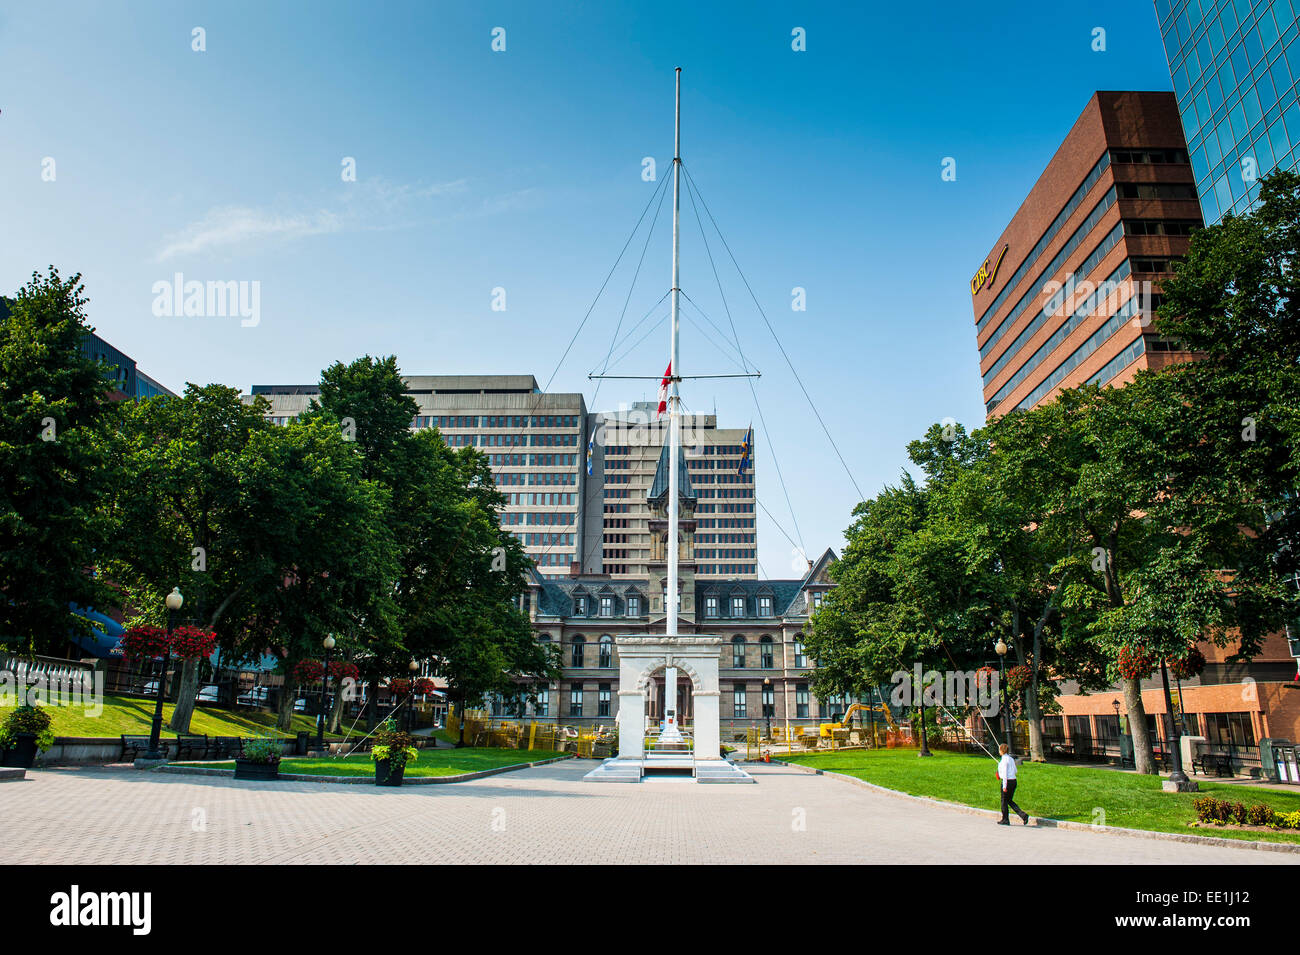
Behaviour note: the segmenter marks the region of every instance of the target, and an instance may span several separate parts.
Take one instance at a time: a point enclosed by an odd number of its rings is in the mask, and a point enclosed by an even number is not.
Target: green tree
[[[104,368],[83,353],[83,342],[91,329],[86,322],[84,289],[77,274],[65,280],[52,265],[45,276],[35,273],[11,302],[0,301],[0,594],[0,647],[24,653],[60,653],[70,635],[89,633],[90,623],[74,609],[106,605],[111,600],[103,578],[93,572],[110,531],[98,507],[115,465],[104,453],[100,436],[104,428],[110,382]]]

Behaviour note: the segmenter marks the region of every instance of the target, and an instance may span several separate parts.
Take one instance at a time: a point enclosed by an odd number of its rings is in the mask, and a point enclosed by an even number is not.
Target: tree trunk
[[[341,724],[343,708],[345,703],[343,690],[342,686],[337,686],[334,695],[332,702],[329,720],[328,731],[332,733],[339,733]]]
[[[1041,716],[1038,701],[1031,687],[1025,690],[1025,708],[1028,727],[1030,750],[1030,759],[1034,762],[1046,762],[1043,742],[1041,724]]]
[[[1122,683],[1130,729],[1133,742],[1135,766],[1138,773],[1156,775],[1158,771],[1154,762],[1152,743],[1142,699],[1140,679],[1123,679]]]
[[[177,699],[169,726],[170,731],[180,734],[190,733],[190,725],[197,696],[200,659],[184,660],[180,678],[178,682]]]
[[[294,703],[297,695],[295,687],[286,681],[280,696],[276,728],[282,731],[289,731],[292,726],[292,719],[294,711]]]

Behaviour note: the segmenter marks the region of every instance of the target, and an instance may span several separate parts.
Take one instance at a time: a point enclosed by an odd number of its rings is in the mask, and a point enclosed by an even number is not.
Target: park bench
[[[150,743],[150,735],[135,735],[121,734],[122,747],[121,762],[132,761],[138,757],[142,757],[149,751]],[[167,742],[160,739],[159,750],[165,758],[167,752]]]
[[[175,758],[180,759],[187,755],[201,759],[206,755],[209,747],[208,737],[204,735],[185,734],[177,737]]]
[[[242,737],[212,737],[209,747],[209,754],[212,758],[219,759],[242,757],[243,741]]]

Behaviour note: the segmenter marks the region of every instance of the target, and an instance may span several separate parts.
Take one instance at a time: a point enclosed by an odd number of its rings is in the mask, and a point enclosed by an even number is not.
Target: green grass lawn
[[[79,705],[62,706],[42,704],[53,717],[52,730],[56,736],[81,737],[117,737],[123,734],[146,735],[151,731],[155,702],[151,700],[105,694],[101,712],[96,717]],[[249,736],[274,731],[276,714],[249,710],[237,712],[211,706],[197,706],[194,712],[190,729],[191,733],[212,736]],[[291,736],[300,731],[315,731],[315,716],[295,713],[291,730],[286,732],[275,731],[278,735]],[[176,737],[166,726],[174,707],[170,704],[163,704],[163,737]],[[0,720],[14,708],[0,707]],[[364,736],[364,730],[359,726],[352,736]]]
[[[514,750],[466,747],[458,750],[444,749],[421,750],[418,758],[406,765],[405,776],[449,776],[550,759],[564,754],[547,750]],[[351,756],[333,759],[285,758],[280,761],[280,772],[332,776],[373,776],[373,764],[369,754],[357,754]],[[178,763],[173,765],[199,765],[220,768],[233,768],[233,761],[200,763]]]
[[[1195,794],[1163,793],[1160,778],[1097,768],[1026,762],[1019,767],[1016,801],[1029,815],[1093,824],[1103,821],[1095,810],[1103,810],[1105,825],[1163,832],[1219,836],[1300,844],[1300,833],[1293,830],[1259,832],[1210,827],[1188,827],[1197,818],[1192,804]],[[930,758],[920,758],[914,749],[883,749],[779,756],[784,761],[853,776],[890,789],[986,809],[1000,809],[1000,795],[995,763],[991,759],[938,751]],[[1197,780],[1202,792],[1249,806],[1264,802],[1279,812],[1300,810],[1300,794]]]

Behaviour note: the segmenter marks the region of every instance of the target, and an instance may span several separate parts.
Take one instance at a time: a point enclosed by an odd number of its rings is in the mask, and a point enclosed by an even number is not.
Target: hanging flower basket
[[[210,657],[215,647],[217,638],[215,633],[195,626],[183,625],[172,630],[171,649],[174,655],[184,660],[200,659]]]
[[[1020,664],[1011,668],[1008,672],[1007,677],[1008,685],[1012,691],[1019,693],[1024,691],[1031,684],[1032,673],[1030,667],[1024,664]]]
[[[341,680],[345,679],[358,680],[360,675],[358,667],[354,663],[347,661],[331,661],[329,665],[329,670],[331,677]]]
[[[980,668],[976,672],[976,683],[977,689],[982,690],[988,689],[995,685],[995,681],[997,677],[997,670],[990,666],[985,666]]]
[[[1171,673],[1179,679],[1188,679],[1198,676],[1204,669],[1207,662],[1205,656],[1196,645],[1192,643],[1183,657],[1173,656],[1168,657],[1166,662]]]
[[[158,659],[167,656],[169,647],[166,631],[159,627],[148,625],[137,625],[126,629],[118,646],[126,660]]]
[[[324,677],[325,667],[321,662],[316,660],[301,660],[292,668],[292,678],[296,684],[309,684],[318,682]]]
[[[1155,665],[1155,660],[1144,647],[1126,645],[1120,649],[1117,661],[1117,667],[1120,674],[1124,679],[1142,679],[1150,675]]]

